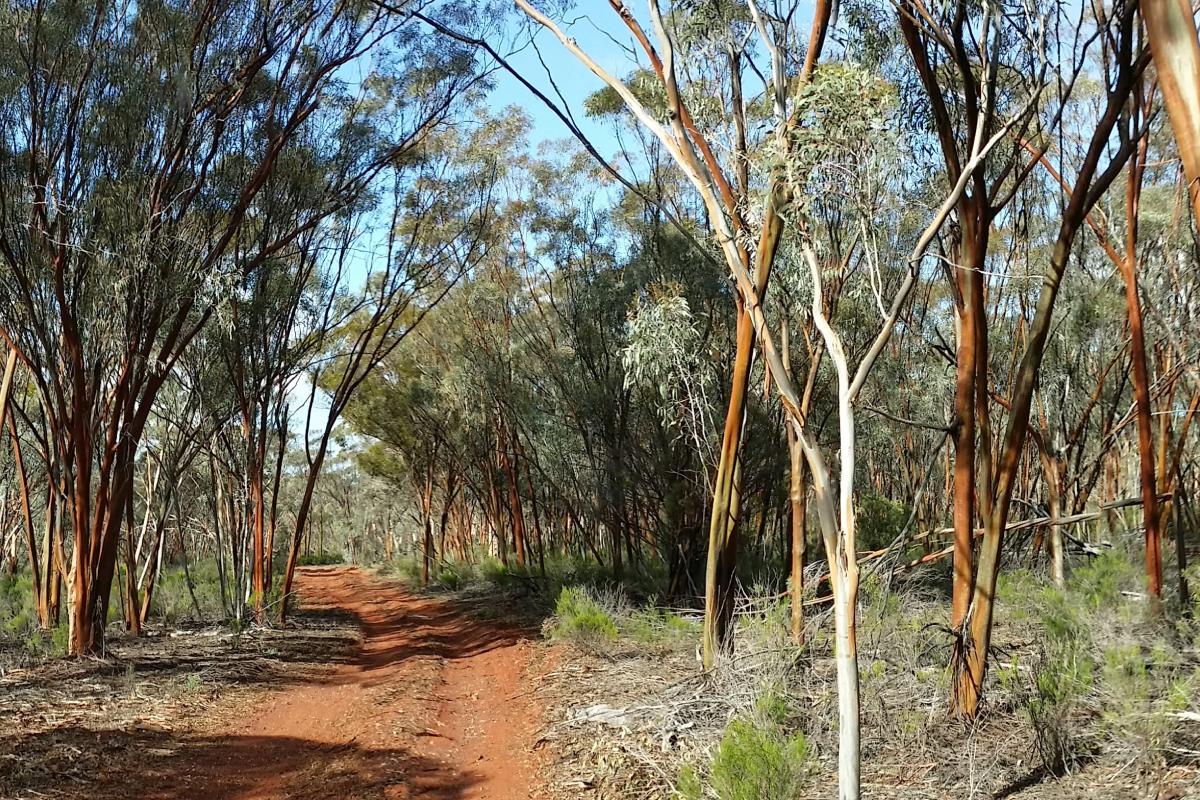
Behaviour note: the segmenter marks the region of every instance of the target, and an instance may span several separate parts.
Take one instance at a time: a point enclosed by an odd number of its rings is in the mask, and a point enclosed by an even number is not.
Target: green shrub
[[[165,566],[157,578],[152,598],[151,618],[171,625],[187,621],[205,622],[224,619],[226,614],[221,595],[219,576],[215,562],[206,562],[190,565],[186,574],[182,566]]]
[[[680,770],[676,783],[675,790],[678,796],[685,800],[703,800],[703,784],[699,775],[694,767],[686,763]]]
[[[515,578],[514,570],[497,558],[487,558],[480,566],[479,573],[486,582],[498,587],[502,587],[512,584]]]
[[[862,610],[861,615],[865,620],[871,617],[881,620],[887,619],[892,620],[900,613],[901,597],[894,591],[890,591],[884,579],[876,572],[867,572],[860,585],[859,594]],[[790,614],[790,607],[787,603],[783,604]]]
[[[1092,689],[1094,682],[1094,664],[1089,652],[1091,642],[1086,622],[1064,593],[1051,587],[1042,591],[1044,639],[1039,657],[1033,666],[1031,692],[1026,701],[1026,708],[1035,732],[1035,744],[1046,768],[1054,774],[1064,774],[1074,766],[1078,749],[1072,733],[1075,726],[1073,718],[1082,698]]]
[[[997,603],[1003,609],[996,612],[997,617],[1014,623],[1021,622],[1031,622],[1040,619],[1041,611],[1039,604],[1043,596],[1042,592],[1047,584],[1045,579],[1027,569],[1004,570],[998,575],[996,591]]]
[[[341,564],[345,563],[345,558],[343,553],[336,551],[320,551],[313,553],[309,553],[301,555],[298,562],[300,566],[323,566]]]
[[[511,563],[506,565],[500,559],[477,551],[469,561],[441,562],[429,581],[453,591],[460,591],[479,584],[508,593],[517,593],[550,609],[564,586],[581,586],[601,589],[618,584],[633,598],[649,598],[660,594],[667,583],[665,566],[653,559],[637,565],[627,565],[619,581],[614,579],[610,568],[588,558],[547,554],[543,565],[540,559],[532,560],[524,568]],[[401,556],[382,565],[381,571],[414,586],[420,584],[422,563],[420,556]]]
[[[1159,776],[1173,754],[1194,750],[1194,741],[1186,741],[1186,726],[1180,726],[1179,714],[1189,710],[1200,686],[1200,675],[1187,669],[1179,654],[1161,645],[1147,649],[1138,644],[1126,643],[1105,649],[1101,675],[1105,701],[1102,716],[1102,727],[1112,741],[1134,755],[1130,762],[1153,779]],[[1184,737],[1185,741],[1172,741],[1178,736]]]
[[[787,699],[784,694],[773,687],[762,692],[756,699],[754,709],[755,717],[769,725],[782,725],[788,717],[788,708]]]
[[[27,570],[13,575],[0,575],[0,617],[4,622],[5,633],[17,638],[25,637],[37,624],[37,616],[32,587],[32,579]]]
[[[655,608],[651,605],[633,612],[627,619],[618,620],[618,626],[621,632],[640,644],[668,646],[690,638],[698,631],[699,625],[695,622],[671,612]]]
[[[56,656],[66,656],[69,644],[69,626],[64,622],[60,622],[51,632],[51,638],[50,645],[52,654]]]
[[[806,736],[801,732],[788,733],[789,703],[781,685],[766,686],[757,696],[752,710],[746,717],[733,720],[727,725],[705,771],[688,764],[678,774],[675,787],[676,793],[687,800],[698,800],[707,795],[723,800],[790,800],[799,795],[811,774],[813,762]]]
[[[26,569],[13,575],[0,575],[0,641],[23,652],[34,659],[65,655],[67,648],[67,630],[64,622],[51,629],[42,629],[39,624],[36,604],[33,595],[31,575]]]
[[[801,732],[785,738],[773,727],[758,727],[746,720],[733,720],[726,729],[713,760],[710,771],[711,787],[720,800],[790,800],[798,795],[808,776],[810,755],[807,740]]]
[[[781,645],[789,640],[791,607],[788,596],[770,597],[771,593],[764,590],[759,586],[749,592],[751,597],[765,597],[763,601],[754,603],[752,609],[752,613],[744,613],[739,616],[737,636],[764,646]]]
[[[1114,690],[1126,699],[1144,698],[1148,692],[1148,673],[1145,659],[1140,646],[1133,643],[1108,647],[1104,653],[1104,662],[1102,674],[1105,686],[1110,690]]]
[[[436,578],[436,583],[448,590],[455,591],[459,589],[465,582],[462,575],[456,570],[447,568],[439,571]]]
[[[1137,590],[1141,589],[1138,570],[1124,553],[1111,551],[1093,558],[1073,571],[1070,583],[1071,589],[1078,593],[1090,608],[1097,609],[1113,606],[1122,600],[1121,592],[1125,590]]]
[[[30,611],[22,609],[5,621],[5,628],[10,635],[17,638],[21,638],[26,636],[35,629],[37,624],[36,618]]]
[[[894,541],[903,530],[912,510],[905,504],[874,495],[868,495],[861,498],[857,505],[858,545],[861,549],[876,550],[886,547]]]
[[[1190,617],[1188,621],[1191,627],[1191,632],[1196,635],[1198,647],[1200,644],[1200,564],[1191,564],[1184,572],[1186,582],[1189,588],[1191,605],[1183,611]]]
[[[587,589],[580,587],[566,587],[560,593],[556,603],[555,612],[557,619],[552,631],[554,637],[573,641],[588,646],[593,646],[615,640],[618,634],[617,626],[611,614],[599,605]]]
[[[419,584],[422,572],[422,566],[419,559],[408,557],[397,559],[387,563],[384,570],[387,574],[394,575],[407,585],[414,586]]]

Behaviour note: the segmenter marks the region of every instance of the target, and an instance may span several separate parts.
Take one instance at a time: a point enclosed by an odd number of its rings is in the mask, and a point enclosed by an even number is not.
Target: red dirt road
[[[362,626],[364,641],[358,653],[321,679],[284,688],[207,735],[184,744],[169,766],[141,786],[141,797],[165,800],[305,800],[355,798],[419,798],[423,800],[523,800],[536,797],[534,744],[540,715],[524,679],[533,647],[521,630],[482,620],[449,603],[418,597],[355,568],[302,569],[297,586],[306,607],[337,609],[354,615]]]

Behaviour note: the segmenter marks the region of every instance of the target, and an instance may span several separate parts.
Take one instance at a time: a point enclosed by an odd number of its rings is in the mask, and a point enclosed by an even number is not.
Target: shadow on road
[[[0,766],[0,796],[11,798],[52,797],[109,800],[136,798],[140,800],[237,800],[355,798],[419,797],[431,800],[459,800],[477,779],[400,748],[383,749],[362,747],[354,743],[334,746],[293,737],[237,736],[216,738],[180,736],[145,728],[123,731],[99,731],[65,726],[42,734],[0,737],[0,752],[17,755]]]
[[[193,636],[133,642],[128,650],[105,662],[55,662],[21,676],[6,686],[31,700],[24,713],[5,715],[14,732],[0,736],[0,797],[168,800],[302,800],[354,798],[422,798],[428,800],[458,800],[483,779],[478,774],[420,755],[392,741],[373,728],[384,714],[405,714],[385,700],[394,690],[411,693],[420,659],[453,661],[486,653],[530,637],[530,631],[512,623],[482,619],[477,609],[449,600],[416,595],[355,568],[303,568],[298,583],[304,605],[290,630],[263,632],[260,642],[236,644],[213,635],[211,644]],[[155,693],[198,674],[214,706],[220,706],[222,692],[234,686],[257,686],[280,693],[231,709],[227,703],[220,720],[233,715],[233,733],[217,735],[206,721],[167,720],[168,731],[144,723],[155,716]],[[266,712],[281,708],[301,710],[284,725]],[[360,648],[349,637],[347,622],[356,623],[363,633]],[[253,717],[262,721],[251,736],[237,724]],[[334,723],[349,729],[344,742],[328,734]],[[371,688],[387,685],[380,695]]]

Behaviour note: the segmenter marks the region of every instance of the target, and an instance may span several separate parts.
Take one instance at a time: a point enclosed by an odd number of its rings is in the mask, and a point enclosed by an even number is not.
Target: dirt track
[[[302,569],[298,586],[306,606],[348,612],[359,620],[365,638],[359,652],[325,676],[263,695],[256,704],[224,715],[219,728],[181,742],[180,749],[140,775],[139,796],[161,800],[205,799],[218,800],[315,800],[319,798],[425,798],[429,800],[523,800],[536,797],[533,745],[540,715],[523,681],[532,648],[521,630],[479,619],[450,604],[413,595],[354,568]]]

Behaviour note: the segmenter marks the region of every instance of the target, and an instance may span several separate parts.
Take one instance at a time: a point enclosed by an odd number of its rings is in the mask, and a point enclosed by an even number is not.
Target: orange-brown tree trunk
[[[804,570],[806,558],[807,494],[804,477],[806,464],[800,443],[792,426],[787,424],[789,461],[789,486],[791,558],[789,566],[790,574],[791,613],[790,617],[792,641],[799,646],[804,643]]]
[[[286,621],[293,588],[295,571],[298,564],[300,549],[307,532],[307,527],[314,495],[316,482],[320,474],[327,452],[328,436],[321,436],[316,453],[310,466],[300,503],[297,510],[295,526],[289,546],[289,551],[280,598],[280,621]]]
[[[48,609],[42,589],[39,559],[35,538],[30,497],[30,489],[14,415],[11,408],[6,408],[5,414],[10,435],[14,464],[21,507],[27,550],[31,572],[32,588],[40,626],[46,628],[50,626]]]
[[[976,499],[976,389],[979,334],[982,327],[978,318],[984,311],[977,306],[973,282],[980,280],[973,258],[976,252],[971,225],[964,225],[961,251],[967,258],[954,277],[959,311],[954,408],[953,516],[952,521],[954,546],[951,615],[951,628],[960,633],[967,614],[973,582],[973,539]],[[971,218],[969,209],[963,216],[964,220]]]
[[[1125,257],[1118,262],[1124,286],[1124,294],[1130,338],[1131,372],[1138,436],[1139,465],[1145,545],[1145,564],[1148,592],[1153,599],[1161,598],[1162,588],[1161,518],[1158,500],[1152,406],[1150,396],[1150,380],[1146,349],[1144,326],[1137,275],[1137,216],[1147,140],[1143,139],[1137,156],[1131,163],[1127,191],[1127,229]]]
[[[736,564],[740,469],[739,456],[745,413],[745,402],[754,347],[753,326],[739,298],[736,327],[736,348],[730,398],[725,416],[721,450],[713,486],[706,569],[705,594],[705,612],[702,651],[702,659],[706,670],[713,665],[717,652],[727,645],[733,609],[733,579]]]
[[[129,492],[125,504],[126,517],[124,527],[125,578],[123,590],[125,594],[125,617],[127,630],[134,638],[141,635],[141,621],[140,604],[137,583],[136,557],[133,538],[134,524],[134,494]],[[147,496],[147,504],[151,500]]]
[[[497,446],[508,490],[510,516],[517,567],[524,568],[527,563],[526,540],[524,516],[519,490],[517,470],[513,463],[516,454],[510,454],[505,434],[506,427],[501,423],[497,438]]]
[[[432,508],[433,476],[433,467],[432,462],[427,468],[421,498],[421,509],[423,528],[422,561],[421,586],[428,586],[434,557],[433,551]]]
[[[269,555],[266,550],[265,503],[261,462],[251,464],[248,479],[251,514],[252,561],[251,568],[251,598],[256,619],[260,624],[264,621],[267,590],[265,564]]]
[[[1188,185],[1188,192],[1196,219],[1200,222],[1200,45],[1190,0],[1142,0],[1140,8],[1168,114],[1174,132]]]

